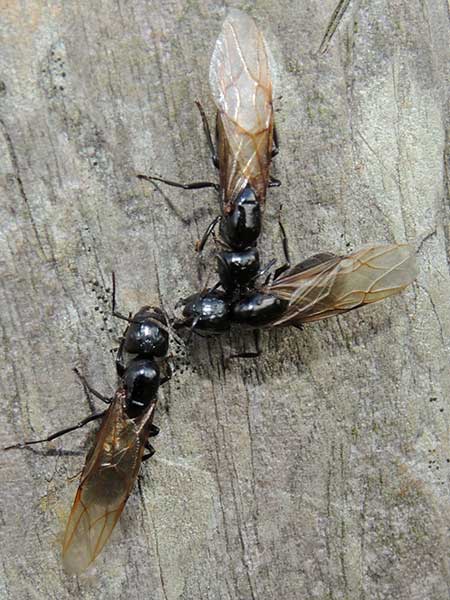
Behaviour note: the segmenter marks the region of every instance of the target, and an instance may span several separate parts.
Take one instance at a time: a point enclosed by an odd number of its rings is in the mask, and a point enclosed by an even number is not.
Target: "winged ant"
[[[102,420],[94,445],[87,456],[65,532],[62,553],[64,568],[69,574],[78,574],[88,568],[102,550],[121,514],[138,474],[141,463],[153,455],[154,451],[148,440],[160,432],[153,423],[159,387],[171,379],[171,368],[166,374],[162,374],[158,362],[166,360],[169,347],[169,335],[168,320],[161,309],[145,306],[128,318],[115,310],[115,279],[113,275],[113,315],[128,322],[118,350],[115,363],[118,377],[118,387],[113,397],[109,398],[96,391],[75,368],[74,370],[86,390],[108,405],[106,410],[89,416],[75,425],[56,432],[43,439],[28,441],[8,446],[5,450],[17,449],[53,440],[96,420]]]
[[[217,334],[227,330],[234,324],[257,329],[282,325],[300,326],[305,322],[321,319],[375,302],[402,291],[417,276],[412,249],[407,244],[371,245],[347,256],[321,253],[291,267],[286,235],[280,222],[285,261],[263,285],[258,285],[257,280],[272,267],[275,261],[261,269],[257,243],[260,233],[267,188],[281,183],[269,176],[270,163],[278,148],[274,124],[269,53],[262,34],[249,16],[233,8],[225,21],[212,55],[209,78],[211,90],[217,108],[216,129],[217,153],[213,142],[206,116],[201,105],[197,102],[214,165],[219,169],[219,183],[203,182],[184,184],[153,176],[137,175],[140,179],[159,182],[185,189],[215,188],[220,194],[221,212],[208,227],[196,249],[201,250],[218,224],[221,251],[217,253],[218,283],[213,287],[192,295],[182,301],[184,319],[175,320],[174,328],[187,327],[196,333]],[[233,356],[257,356],[257,353],[246,353]]]

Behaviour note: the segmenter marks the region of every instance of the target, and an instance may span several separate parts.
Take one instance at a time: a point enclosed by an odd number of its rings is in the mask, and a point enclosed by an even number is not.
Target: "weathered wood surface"
[[[191,355],[197,371],[189,367],[164,388],[156,421],[161,428],[155,458],[148,463],[113,537],[91,572],[77,579],[63,575],[59,543],[77,483],[67,479],[79,471],[92,436],[85,429],[40,449],[1,454],[1,598],[69,598],[224,599],[387,599],[442,600],[449,597],[449,541],[450,281],[447,257],[449,217],[444,157],[448,101],[448,3],[444,0],[355,0],[349,6],[326,55],[316,53],[337,0],[233,2],[253,14],[265,32],[279,68],[276,103],[281,149],[273,173],[284,185],[270,194],[262,247],[267,257],[282,255],[276,216],[280,203],[295,260],[322,250],[345,252],[372,241],[424,240],[418,251],[420,277],[407,293],[375,307],[295,331],[265,334],[263,357],[257,361],[240,361],[224,371],[224,356],[253,341],[236,335],[214,342],[196,341]],[[192,246],[217,209],[217,200],[209,190],[192,193],[141,185],[134,177],[135,171],[156,173],[184,180],[215,177],[193,100],[201,97],[209,114],[214,114],[207,81],[210,54],[224,15],[223,3],[168,1],[69,2],[4,0],[1,7],[0,98],[0,135],[1,445],[51,432],[86,415],[91,410],[71,369],[76,365],[103,391],[113,390],[115,379],[111,350],[123,326],[108,317],[103,330],[104,301],[96,299],[91,280],[108,286],[112,268],[118,274],[120,306],[124,312],[161,299],[168,306],[206,280],[207,270],[198,265]]]

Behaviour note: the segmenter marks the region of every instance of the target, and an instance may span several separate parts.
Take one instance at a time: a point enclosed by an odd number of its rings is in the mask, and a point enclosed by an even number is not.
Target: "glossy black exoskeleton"
[[[141,308],[131,319],[124,338],[122,351],[131,354],[138,354],[143,356],[156,357],[163,357],[167,354],[169,346],[169,338],[165,316],[159,308],[151,308],[146,306]],[[166,328],[162,329],[161,325]]]
[[[166,382],[167,378],[160,380],[160,370],[155,358],[162,358],[167,354],[169,346],[169,337],[166,318],[160,309],[143,306],[132,318],[128,319],[129,323],[121,342],[116,359],[116,370],[126,392],[127,415],[131,418],[136,418],[147,408],[154,399],[161,383]]]
[[[283,315],[286,309],[288,302],[269,294],[253,289],[242,294],[234,300],[223,295],[217,296],[222,293],[215,290],[211,290],[193,295],[183,301],[183,318],[174,322],[174,328],[181,328],[186,327],[197,333],[202,333],[206,335],[213,335],[222,333],[230,329],[231,325],[235,324],[245,328],[258,329],[269,325]]]
[[[257,291],[255,291],[245,296],[232,305],[230,317],[231,322],[250,328],[258,328],[266,326],[273,322],[285,312],[288,302],[281,299],[273,295]]]
[[[183,300],[183,315],[188,318],[180,324],[175,323],[175,327],[187,326],[196,332],[204,332],[211,335],[223,333],[230,328],[230,304],[223,292],[216,290],[211,290],[204,294],[195,294]]]
[[[169,336],[166,317],[160,309],[147,306],[143,307],[131,317],[126,317],[115,311],[115,284],[113,279],[113,315],[127,321],[128,325],[122,338],[116,357],[116,369],[119,380],[118,388],[114,397],[110,398],[96,391],[75,368],[74,371],[81,380],[86,390],[110,406],[107,410],[88,417],[76,425],[57,432],[44,439],[14,445],[7,448],[17,448],[52,440],[64,434],[79,428],[96,419],[104,417],[119,398],[122,405],[123,417],[130,419],[143,419],[155,403],[158,390],[161,385],[170,379],[171,373],[161,377],[160,368],[156,359],[163,359],[167,354],[169,346]],[[153,425],[153,409],[150,420],[147,426],[149,437],[157,435],[159,429]],[[146,447],[150,452],[142,458],[144,460],[152,455],[154,451],[150,444],[146,441]]]
[[[163,183],[184,189],[215,188],[220,194],[221,214],[212,221],[196,248],[200,251],[218,224],[220,249],[217,253],[217,268],[220,281],[206,293],[194,295],[185,301],[183,314],[193,330],[218,333],[229,328],[233,314],[243,322],[244,307],[235,306],[236,302],[247,302],[247,313],[253,322],[260,315],[263,320],[267,311],[266,302],[262,306],[260,297],[248,301],[255,289],[255,283],[261,271],[259,254],[256,245],[262,229],[262,217],[268,188],[280,185],[279,181],[270,176],[271,160],[279,150],[274,122],[270,57],[261,31],[249,16],[237,10],[231,10],[223,26],[212,55],[210,67],[210,87],[217,107],[216,126],[216,144],[214,144],[206,116],[201,105],[197,102],[213,163],[218,170],[220,184],[204,181],[184,184],[154,176],[138,175],[140,179]],[[219,285],[223,291],[217,293]]]
[[[198,182],[190,184],[182,184],[157,177],[138,175],[141,180],[159,181],[175,187],[186,189],[198,189],[204,187],[213,187],[220,192],[222,210],[222,214],[214,219],[197,245],[197,250],[201,250],[219,222],[220,245],[221,249],[216,253],[217,269],[219,281],[212,289],[191,296],[182,302],[184,321],[175,321],[175,327],[185,326],[196,332],[214,335],[228,330],[232,323],[258,328],[270,321],[271,316],[283,312],[283,303],[273,297],[267,298],[255,288],[256,280],[265,269],[261,270],[260,260],[257,243],[262,227],[262,214],[265,197],[265,186],[271,187],[280,185],[279,181],[268,176],[268,163],[264,176],[255,176],[254,183],[250,180],[233,196],[226,190],[227,180],[223,181],[221,161],[227,161],[227,154],[219,151],[223,144],[218,138],[219,153],[216,155],[207,120],[201,105],[197,103],[202,119],[209,146],[213,153],[213,162],[221,173],[221,186],[208,182]],[[286,262],[284,269],[289,268],[289,258],[284,230],[281,225]],[[277,141],[274,135],[275,148],[271,154],[277,153]],[[263,198],[258,193],[256,187],[263,190]],[[270,127],[268,135],[272,141],[272,131]]]
[[[141,462],[150,457],[154,451],[148,440],[160,431],[153,425],[156,403],[156,395],[161,384],[169,379],[170,373],[162,378],[158,361],[168,355],[169,337],[166,318],[160,309],[144,306],[130,319],[115,311],[115,282],[113,278],[113,315],[126,320],[128,324],[117,353],[116,365],[119,382],[113,398],[107,398],[92,388],[82,376],[76,371],[86,389],[109,406],[105,411],[89,416],[73,426],[57,432],[44,439],[15,444],[4,449],[20,448],[54,439],[102,417],[102,423],[93,446],[87,456],[66,528],[62,546],[62,557],[64,568],[68,574],[78,574],[87,569],[100,552],[108,539],[125,505],[138,474]],[[149,452],[144,454],[146,448]]]
[[[217,255],[217,269],[221,286],[230,298],[236,290],[237,292],[248,287],[250,283],[255,281],[260,271],[260,263],[258,249],[254,247],[239,251],[224,251]]]
[[[261,200],[257,196],[255,191],[248,183],[245,188],[241,191],[232,205],[230,206],[225,205],[224,213],[221,218],[219,228],[220,234],[224,242],[231,248],[237,250],[244,250],[255,245],[261,232],[262,226]]]

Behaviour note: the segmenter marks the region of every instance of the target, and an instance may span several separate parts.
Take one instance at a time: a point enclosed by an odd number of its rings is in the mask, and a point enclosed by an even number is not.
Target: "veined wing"
[[[249,183],[255,190],[262,203],[265,199],[272,151],[273,127],[272,86],[268,53],[262,33],[258,29],[252,18],[237,9],[232,9],[224,23],[213,52],[210,67],[210,85],[218,110],[218,148],[221,185],[224,192],[225,205],[232,204],[239,192]]]
[[[139,421],[128,419],[123,410],[125,395],[123,388],[119,388],[103,421],[94,447],[88,456],[67,525],[63,543],[63,562],[66,572],[73,574],[81,573],[94,561],[107,541],[124,507],[138,473],[148,433],[147,426],[152,420],[155,404],[153,404]]]
[[[308,260],[285,272],[271,284],[264,287],[262,291],[272,294],[289,302],[286,310],[281,317],[271,326],[295,324],[323,319],[358,308],[364,305],[374,303],[401,292],[415,279],[417,272],[413,250],[408,244],[368,246],[348,256],[319,255]]]

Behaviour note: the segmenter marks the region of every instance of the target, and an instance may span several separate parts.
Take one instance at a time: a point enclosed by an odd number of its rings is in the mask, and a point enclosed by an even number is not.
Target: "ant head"
[[[162,357],[167,354],[169,346],[169,335],[167,329],[167,320],[161,309],[144,306],[132,317],[130,324],[126,332],[123,348],[124,351],[131,354],[136,354],[142,357]]]
[[[183,315],[185,318],[184,324],[188,327],[193,326],[195,330],[207,331],[209,333],[220,333],[227,330],[230,326],[229,317],[230,305],[226,300],[223,292],[217,291],[208,291],[205,293],[198,293],[186,298],[183,302]]]
[[[123,375],[122,380],[126,393],[126,405],[125,410],[129,418],[135,418],[141,415],[148,407],[156,395],[160,384],[160,376],[159,369],[156,363],[148,359],[140,358],[134,358],[128,365]]]

